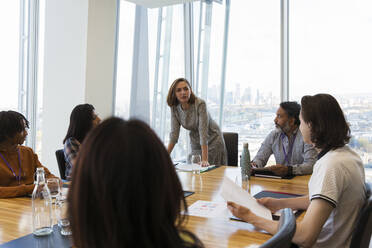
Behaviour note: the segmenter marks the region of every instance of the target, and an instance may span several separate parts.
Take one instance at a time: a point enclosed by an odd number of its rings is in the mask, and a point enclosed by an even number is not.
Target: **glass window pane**
[[[169,141],[170,123],[170,109],[166,102],[167,95],[169,87],[176,78],[185,77],[184,32],[183,9],[183,5],[179,4],[162,8],[162,10],[158,9],[148,9],[149,45],[150,86],[151,125],[166,145]],[[184,158],[187,153],[187,143],[186,132],[181,128],[180,138],[172,153],[172,157],[176,159]]]
[[[135,15],[135,4],[124,1],[120,1],[120,21],[119,25],[118,38],[117,70],[116,96],[115,103],[115,115],[128,119],[129,117],[131,84],[132,70],[133,50]]]
[[[0,3],[0,29],[2,33],[0,51],[0,66],[1,70],[0,77],[0,110],[17,110],[18,106],[19,58],[19,50],[20,18],[20,1],[8,0],[2,0]]]
[[[224,34],[225,14],[226,4],[219,4],[215,2],[208,3],[204,2],[197,2],[193,4],[194,10],[194,38],[195,42],[194,46],[195,62],[195,87],[194,85],[196,95],[206,101],[208,110],[213,118],[218,124],[219,120],[219,113],[221,101],[221,75],[223,55]]]
[[[256,154],[261,144],[264,139],[274,127],[274,121],[275,113],[280,102],[280,1],[273,0],[265,1],[257,1],[235,0],[231,2],[229,41],[228,46],[225,97],[223,109],[223,121],[222,130],[235,132],[239,133],[239,150],[242,151],[242,142],[248,142],[252,158]]]
[[[317,0],[311,1],[297,0],[290,3],[290,98],[299,101],[303,95],[312,95],[318,93],[329,93],[336,97],[343,109],[351,126],[353,138],[350,144],[361,156],[363,161],[368,167],[372,167],[372,126],[370,120],[372,116],[372,76],[371,72],[372,64],[372,0],[335,0],[323,1]]]
[[[37,90],[37,101],[36,130],[36,138],[35,151],[38,155],[40,160],[43,158],[41,153],[42,149],[42,137],[43,103],[43,96],[44,64],[44,51],[45,29],[45,0],[39,0],[39,25],[38,36],[39,34],[38,41],[38,54],[37,81],[38,79],[37,85],[38,89]]]

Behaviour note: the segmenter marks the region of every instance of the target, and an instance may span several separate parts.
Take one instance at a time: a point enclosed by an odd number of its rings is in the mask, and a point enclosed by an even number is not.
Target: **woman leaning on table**
[[[0,114],[0,198],[17,197],[31,194],[34,188],[34,174],[37,167],[43,167],[45,172],[46,178],[55,177],[49,171],[48,169],[42,166],[38,159],[38,157],[30,147],[22,146],[28,134],[27,129],[29,126],[28,120],[20,113],[13,111],[1,111]]]
[[[304,96],[301,101],[300,128],[304,141],[309,144],[313,144],[319,153],[317,161],[314,166],[313,173],[308,184],[309,194],[305,196],[291,199],[282,199],[264,198],[257,201],[274,212],[282,208],[303,209],[306,213],[302,221],[297,223],[296,231],[292,241],[302,247],[349,247],[353,229],[356,223],[357,217],[365,201],[366,196],[364,183],[365,179],[363,164],[358,154],[346,145],[350,138],[350,130],[343,113],[335,98],[327,94],[319,94],[314,96]],[[229,201],[228,206],[234,215],[272,234],[277,232],[277,222],[262,219],[245,208]]]
[[[182,209],[187,211],[187,205],[183,193],[182,187],[168,153],[160,140],[147,124],[134,120],[127,121],[114,117],[104,121],[90,133],[84,141],[74,168],[74,178],[70,186],[68,197],[69,217],[71,224],[74,245],[79,248],[118,247],[164,248],[168,247],[191,248],[202,248],[202,244],[196,236],[183,228],[183,222],[186,216],[181,214]]]
[[[182,77],[174,81],[170,87],[167,98],[167,103],[171,109],[171,126],[170,141],[168,147],[169,154],[171,153],[175,145],[178,141],[180,129],[181,126],[190,131],[189,133],[192,151],[191,154],[197,154],[201,155],[203,166],[208,166],[209,164],[218,165],[227,165],[227,155],[224,140],[221,132],[217,124],[210,116],[207,110],[206,103],[201,99],[195,96],[188,81]]]

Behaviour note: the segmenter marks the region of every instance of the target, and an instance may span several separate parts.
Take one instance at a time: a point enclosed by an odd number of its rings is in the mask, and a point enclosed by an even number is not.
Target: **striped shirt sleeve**
[[[344,185],[344,175],[343,171],[338,168],[331,165],[326,164],[322,164],[317,172],[313,174],[312,179],[309,185],[310,200],[318,199],[322,199],[328,202],[335,208],[337,207],[337,204],[342,193]]]

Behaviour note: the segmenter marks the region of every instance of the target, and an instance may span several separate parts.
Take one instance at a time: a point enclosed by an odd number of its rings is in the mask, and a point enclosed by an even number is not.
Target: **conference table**
[[[263,231],[255,229],[252,225],[241,221],[230,220],[229,218],[207,218],[188,215],[184,224],[186,228],[196,234],[202,241],[206,247],[257,247],[272,236]],[[237,183],[241,183],[240,167],[222,166],[200,174],[193,174],[189,172],[177,172],[182,184],[184,190],[196,192],[186,198],[188,206],[199,200],[217,202],[223,202],[224,200],[220,194],[221,186],[224,176],[228,177]],[[32,233],[32,219],[31,198],[25,197],[20,198],[0,199],[0,245],[7,242]],[[308,190],[307,186],[310,176],[297,176],[292,179],[275,179],[269,178],[251,177],[249,190],[252,195],[264,190],[297,194],[307,194]]]

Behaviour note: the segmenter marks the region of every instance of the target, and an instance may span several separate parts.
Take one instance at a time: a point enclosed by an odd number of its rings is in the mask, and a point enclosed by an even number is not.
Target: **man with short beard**
[[[265,167],[278,176],[286,176],[311,174],[313,170],[313,166],[316,161],[317,152],[311,145],[304,143],[299,127],[300,123],[299,117],[301,106],[296,102],[282,102],[276,113],[276,117],[274,120],[276,128],[265,139],[256,155],[252,161],[252,166],[258,168],[265,166],[272,153],[274,156],[277,164]]]

